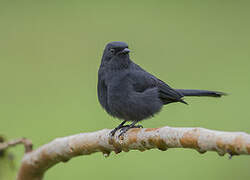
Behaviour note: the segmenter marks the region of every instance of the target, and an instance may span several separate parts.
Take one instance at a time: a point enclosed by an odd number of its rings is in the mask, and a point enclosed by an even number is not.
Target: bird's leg
[[[127,127],[123,125],[127,122],[126,121],[125,119],[124,121],[111,131],[110,133],[111,137],[112,135],[113,137],[117,130],[118,130],[124,127]]]
[[[121,136],[129,130],[129,129],[134,128],[143,128],[143,126],[141,125],[134,125],[139,122],[138,121],[134,121],[133,123],[127,126],[122,127],[120,132],[119,137]]]

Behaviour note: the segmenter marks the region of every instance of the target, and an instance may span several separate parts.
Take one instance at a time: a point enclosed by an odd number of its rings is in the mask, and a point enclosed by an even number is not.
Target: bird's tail
[[[226,95],[226,93],[215,91],[204,90],[200,90],[184,89],[175,89],[176,91],[180,93],[184,96],[200,96],[215,97],[220,97],[224,95]]]

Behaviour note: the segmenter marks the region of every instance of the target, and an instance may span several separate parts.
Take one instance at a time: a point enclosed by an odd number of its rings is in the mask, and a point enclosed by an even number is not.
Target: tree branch
[[[130,150],[138,150],[143,151],[155,148],[164,151],[170,148],[189,148],[194,149],[201,153],[205,153],[207,151],[215,151],[222,156],[226,153],[233,155],[250,154],[250,135],[242,132],[226,132],[210,130],[202,128],[179,128],[164,127],[160,128],[136,129],[129,130],[123,137],[119,139],[117,134],[112,138],[109,137],[110,130],[106,129],[90,133],[84,133],[66,137],[58,138],[47,144],[42,146],[36,150],[26,153],[23,158],[21,166],[19,170],[17,180],[42,180],[45,171],[61,161],[65,162],[76,156],[87,155],[97,152],[101,152],[108,157],[111,151],[118,153],[123,151],[127,152]]]
[[[2,141],[0,143],[0,152],[2,152],[8,148],[14,146],[15,146],[19,144],[23,144],[25,148],[25,151],[26,153],[32,151],[32,142],[28,139],[24,138],[20,138],[20,139],[11,140],[6,142]]]

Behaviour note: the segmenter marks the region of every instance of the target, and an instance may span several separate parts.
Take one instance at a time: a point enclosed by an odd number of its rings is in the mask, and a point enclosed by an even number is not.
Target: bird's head
[[[111,60],[114,61],[124,60],[129,59],[129,55],[130,49],[128,48],[128,44],[124,42],[119,41],[115,41],[107,44],[104,50],[102,59],[102,63],[106,64],[107,63],[111,61]]]

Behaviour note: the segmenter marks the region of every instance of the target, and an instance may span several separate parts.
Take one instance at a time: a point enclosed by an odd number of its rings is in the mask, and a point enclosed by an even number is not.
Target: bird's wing
[[[166,104],[174,102],[180,102],[186,104],[188,104],[182,99],[183,95],[177,91],[171,88],[171,87],[161,80],[155,77],[153,78],[156,78],[157,86],[159,90],[159,96],[161,100],[162,100],[164,104]]]
[[[134,68],[133,68],[131,77],[132,79],[134,89],[138,92],[142,92],[149,88],[157,87],[159,92],[159,97],[165,105],[166,104],[174,102],[181,102],[186,104],[186,102],[182,99],[183,95],[175,90],[171,88],[171,87],[161,80],[157,78],[151,74],[142,69],[141,67],[135,64],[134,63]]]

